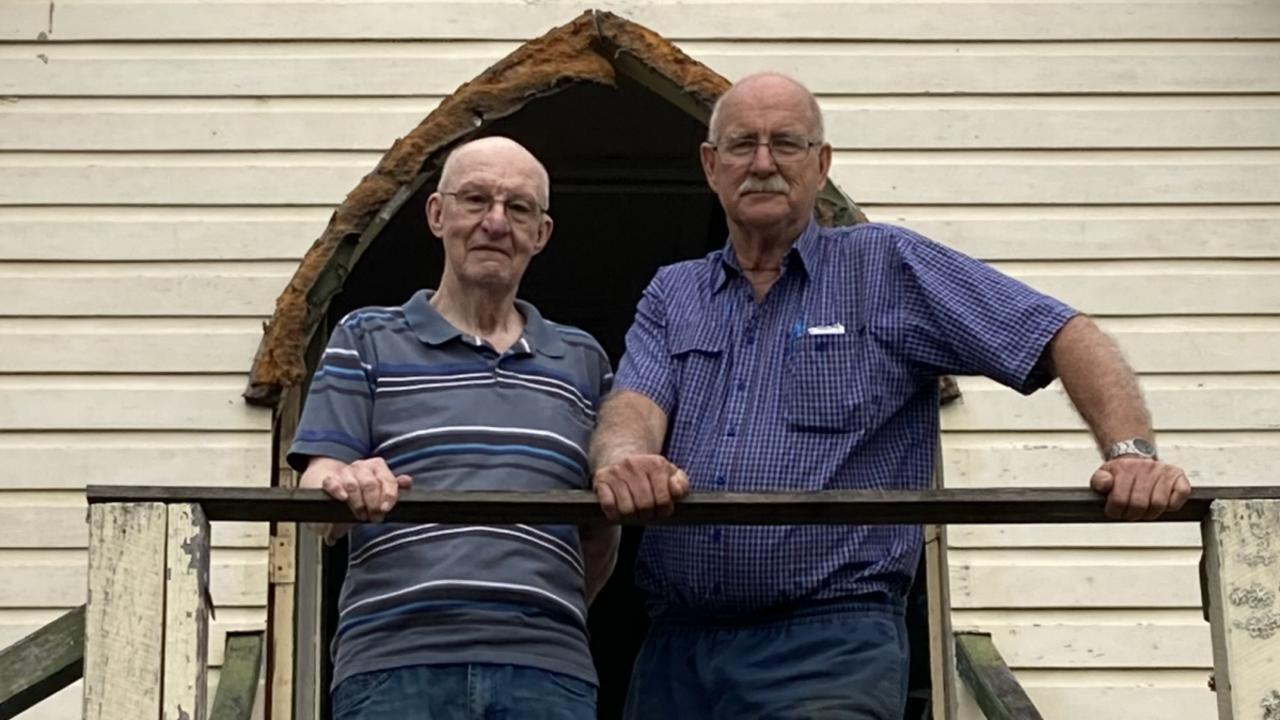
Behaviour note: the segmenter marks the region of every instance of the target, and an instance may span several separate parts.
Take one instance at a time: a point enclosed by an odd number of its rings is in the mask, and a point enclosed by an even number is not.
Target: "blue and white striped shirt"
[[[381,456],[394,473],[412,475],[415,487],[445,490],[560,490],[588,488],[586,449],[599,401],[612,379],[608,359],[595,340],[581,330],[544,321],[532,305],[516,301],[525,321],[524,335],[502,355],[475,337],[462,334],[428,304],[429,291],[420,291],[401,307],[368,308],[351,313],[335,327],[311,385],[299,428],[287,459],[301,471],[313,455],[347,461]],[[413,524],[358,524],[351,532],[347,575],[339,602],[340,616],[333,643],[334,686],[352,674],[419,664],[493,663],[534,667],[596,681],[587,641],[584,569],[576,526]]]
[[[1076,311],[977,261],[902,228],[875,224],[821,229],[811,222],[785,258],[779,279],[759,304],[730,247],[659,270],[641,299],[614,386],[651,398],[669,416],[665,455],[689,474],[692,492],[745,491],[813,491],[825,489],[922,489],[929,486],[938,430],[937,377],[944,374],[982,374],[1027,394],[1049,382],[1036,365],[1048,342]],[[677,527],[651,526],[645,532],[637,564],[637,583],[650,593],[655,613],[667,607],[719,613],[747,613],[872,593],[901,597],[910,589],[923,539],[919,526],[889,526]]]

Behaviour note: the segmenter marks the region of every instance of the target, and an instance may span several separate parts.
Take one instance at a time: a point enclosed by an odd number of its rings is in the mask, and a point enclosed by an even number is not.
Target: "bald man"
[[[348,567],[334,640],[333,717],[339,720],[510,718],[585,720],[595,717],[596,679],[588,648],[586,608],[609,574],[616,554],[617,532],[592,532],[564,526],[413,525],[382,522],[409,485],[442,490],[558,490],[587,488],[587,446],[599,402],[613,379],[608,359],[595,340],[582,331],[544,320],[534,307],[516,299],[519,283],[532,258],[546,246],[552,231],[547,171],[529,152],[512,140],[493,136],[460,146],[449,156],[425,208],[430,231],[444,243],[445,267],[437,290],[421,290],[401,306],[364,308],[347,315],[334,329],[311,387],[288,462],[302,472],[302,487],[322,488],[366,524],[315,527],[329,541],[349,535]]]
[[[740,81],[717,102],[700,156],[706,178],[724,208],[730,234],[726,246],[704,258],[660,269],[639,304],[612,395],[604,406],[592,449],[595,487],[604,511],[613,518],[669,513],[686,492],[928,488],[937,446],[937,376],[980,373],[1027,394],[1059,377],[1096,438],[1104,461],[1091,480],[1113,518],[1152,518],[1185,502],[1190,487],[1182,470],[1156,460],[1151,422],[1132,373],[1113,343],[1078,312],[984,265],[902,228],[874,224],[826,229],[815,224],[812,211],[833,159],[817,103],[804,86],[785,76],[764,73]],[[902,720],[908,669],[903,603],[919,560],[923,534],[918,526],[649,527],[637,561],[637,583],[649,593],[654,624],[634,668],[627,717]]]

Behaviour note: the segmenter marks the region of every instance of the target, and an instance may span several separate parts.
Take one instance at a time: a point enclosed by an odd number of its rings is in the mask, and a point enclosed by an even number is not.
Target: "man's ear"
[[[699,148],[699,152],[701,164],[707,182],[713,191],[716,191],[715,173],[718,156],[715,147],[707,142],[702,142]]]
[[[547,246],[554,227],[554,222],[550,215],[544,212],[539,227],[533,253],[535,256],[539,253]]]
[[[829,170],[831,166],[833,152],[830,144],[824,142],[820,147],[818,152],[820,165],[821,178],[825,181],[828,177]]]
[[[425,207],[425,212],[428,226],[433,235],[439,238],[443,238],[443,196],[438,192],[430,194]]]

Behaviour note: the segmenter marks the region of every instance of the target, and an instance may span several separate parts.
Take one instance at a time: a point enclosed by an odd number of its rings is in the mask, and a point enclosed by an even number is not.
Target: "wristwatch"
[[[1123,456],[1135,456],[1154,460],[1158,459],[1156,446],[1152,442],[1144,438],[1139,437],[1117,442],[1111,445],[1107,450],[1105,456],[1108,461]]]

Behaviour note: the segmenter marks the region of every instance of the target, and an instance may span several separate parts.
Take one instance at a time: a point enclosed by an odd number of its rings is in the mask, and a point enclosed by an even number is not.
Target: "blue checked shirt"
[[[661,268],[641,298],[614,388],[639,392],[654,401],[669,417],[664,454],[688,473],[693,493],[807,491],[830,489],[921,489],[929,487],[938,431],[937,376],[982,374],[1027,394],[1050,381],[1036,366],[1048,342],[1076,311],[977,261],[902,228],[875,224],[821,229],[811,222],[784,260],[779,279],[759,304],[730,247],[701,258]],[[649,593],[654,612],[672,608],[719,613],[747,613],[871,593],[903,596],[911,586],[923,536],[919,526],[845,526],[650,526],[644,534],[637,565],[637,583]]]

